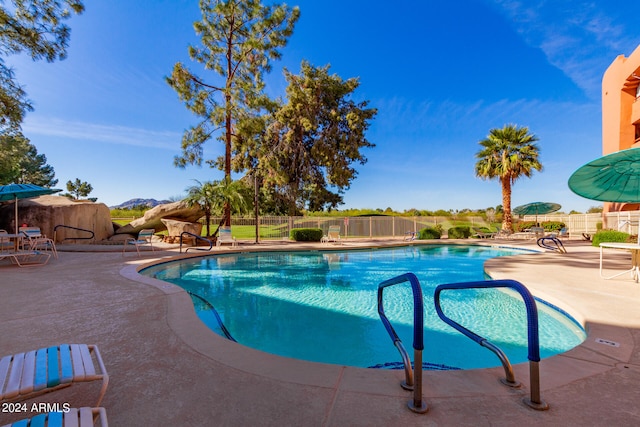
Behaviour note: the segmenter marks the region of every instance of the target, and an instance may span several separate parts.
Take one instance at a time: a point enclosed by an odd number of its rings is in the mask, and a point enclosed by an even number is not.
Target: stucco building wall
[[[603,155],[634,147],[640,147],[640,44],[629,56],[619,55],[605,71],[602,82],[602,133]],[[627,210],[636,210],[640,208],[640,204],[604,203],[604,212]]]

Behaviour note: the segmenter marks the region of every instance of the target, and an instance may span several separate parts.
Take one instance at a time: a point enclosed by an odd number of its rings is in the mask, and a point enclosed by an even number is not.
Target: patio
[[[226,340],[207,329],[195,316],[189,296],[172,285],[139,276],[135,272],[139,265],[177,255],[176,249],[121,256],[120,247],[100,248],[103,252],[70,252],[77,248],[60,246],[60,257],[45,266],[25,269],[0,264],[0,347],[3,355],[65,342],[98,344],[111,379],[103,403],[112,426],[166,425],[222,425],[377,426],[426,424],[441,425],[505,425],[543,423],[547,425],[623,425],[639,420],[640,376],[640,286],[627,276],[605,281],[598,275],[599,251],[583,241],[565,242],[569,254],[546,253],[519,256],[517,263],[510,257],[491,259],[486,265],[487,272],[496,279],[510,278],[523,282],[534,294],[564,309],[587,326],[588,339],[572,351],[540,362],[542,399],[550,405],[549,411],[537,412],[525,406],[520,400],[529,394],[528,364],[515,365],[516,378],[525,386],[515,391],[501,385],[502,368],[468,371],[424,372],[424,397],[431,410],[425,415],[414,414],[405,407],[412,395],[398,387],[403,371],[376,371],[281,358],[250,349]],[[94,405],[99,387],[83,383],[33,400],[37,402],[70,402],[75,407]],[[631,262],[629,252],[622,251],[607,257],[607,266],[626,270]],[[258,249],[327,248],[319,244],[259,244]],[[342,248],[390,243],[366,239],[348,241]],[[511,246],[535,247],[535,243],[484,240],[478,244],[507,244]],[[23,418],[25,414],[0,413],[0,423]],[[256,249],[255,245],[243,244],[239,250]]]

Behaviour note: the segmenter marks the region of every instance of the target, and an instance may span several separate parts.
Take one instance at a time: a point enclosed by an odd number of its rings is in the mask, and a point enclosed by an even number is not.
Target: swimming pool
[[[482,265],[488,258],[523,253],[515,250],[480,246],[430,245],[383,249],[304,252],[260,252],[211,256],[162,264],[142,270],[142,274],[179,285],[192,295],[197,314],[211,329],[222,335],[227,333],[241,344],[278,355],[313,361],[363,367],[392,366],[402,361],[377,314],[377,286],[382,281],[409,271],[417,274],[423,288],[425,312],[425,327],[423,360],[434,367],[467,369],[500,366],[500,362],[493,354],[449,327],[438,318],[433,305],[433,291],[438,284],[486,279]],[[498,345],[514,364],[527,360],[525,307],[518,295],[501,290],[478,290],[448,291],[441,296],[442,307],[448,316]],[[585,332],[576,322],[548,306],[538,303],[541,357],[547,357],[573,348],[584,340]],[[385,311],[408,350],[412,341],[413,300],[409,286],[395,286],[385,291]]]

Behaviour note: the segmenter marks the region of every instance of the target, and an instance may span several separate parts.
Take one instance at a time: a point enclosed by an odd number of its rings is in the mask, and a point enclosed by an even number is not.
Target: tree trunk
[[[511,182],[510,178],[502,178],[501,181],[502,187],[503,209],[503,216],[502,229],[507,231],[513,232],[513,225],[511,209]]]

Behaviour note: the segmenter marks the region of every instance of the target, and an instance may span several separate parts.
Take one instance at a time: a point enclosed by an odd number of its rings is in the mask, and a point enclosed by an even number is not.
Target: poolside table
[[[617,277],[626,273],[631,273],[633,280],[638,282],[640,278],[640,244],[608,242],[600,243],[600,276],[605,279],[609,279]],[[608,277],[604,276],[602,271],[603,269],[603,248],[622,249],[627,249],[631,251],[632,257],[632,268]]]

